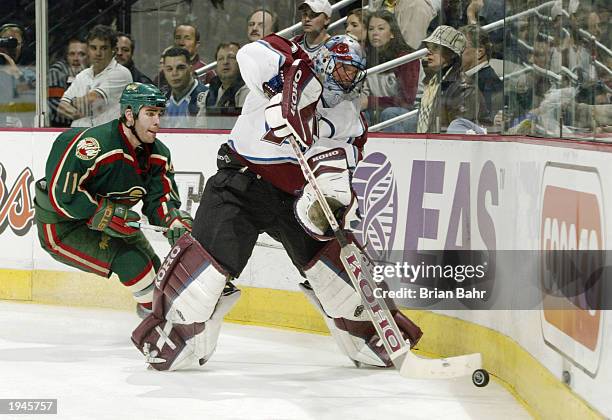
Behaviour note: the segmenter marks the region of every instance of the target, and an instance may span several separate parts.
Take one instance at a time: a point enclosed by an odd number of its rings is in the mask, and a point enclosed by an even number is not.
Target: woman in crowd
[[[382,73],[368,75],[362,96],[362,109],[366,111],[370,124],[384,121],[407,112],[413,107],[418,89],[420,66],[419,60],[415,60]],[[403,39],[399,28],[393,14],[385,10],[379,10],[372,13],[368,22],[367,63],[370,68],[407,54],[413,51]],[[385,131],[403,132],[408,128],[405,123],[401,122],[388,127]]]
[[[347,18],[345,22],[345,30],[346,34],[353,36],[360,44],[363,50],[365,51],[367,41],[368,31],[368,25],[369,15],[367,11],[361,8],[351,10],[347,15]]]

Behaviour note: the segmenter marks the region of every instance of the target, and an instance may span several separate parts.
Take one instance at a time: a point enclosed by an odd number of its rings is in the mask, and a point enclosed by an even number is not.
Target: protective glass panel
[[[122,2],[102,2],[98,0],[83,2],[60,0],[49,5],[49,64],[48,85],[50,113],[49,124],[55,127],[98,124],[119,116],[119,95],[130,80],[155,84],[167,97],[167,109],[161,124],[163,128],[190,129],[199,128],[230,129],[240,113],[248,91],[241,77],[236,58],[237,50],[244,44],[292,23],[296,14],[296,8],[289,8],[280,0],[267,1],[247,0],[228,2],[221,0],[194,2],[187,1],[171,2],[156,0],[145,0]],[[111,47],[114,57],[96,57],[100,48],[90,46],[97,34],[90,32],[99,24],[104,25],[103,32],[110,28],[118,33],[117,43]],[[129,75],[121,68],[117,71],[117,63],[127,68]]]
[[[35,90],[36,86],[35,65],[35,49],[34,0],[23,2],[4,2],[0,7],[0,127],[34,127],[36,109]]]

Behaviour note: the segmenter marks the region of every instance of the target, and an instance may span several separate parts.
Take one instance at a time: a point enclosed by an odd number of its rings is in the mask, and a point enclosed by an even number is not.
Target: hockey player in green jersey
[[[129,209],[142,200],[142,210],[152,224],[168,227],[166,235],[171,245],[184,233],[191,230],[192,217],[181,209],[169,149],[156,138],[166,101],[164,95],[154,85],[131,83],[124,90],[120,99],[121,111],[120,118],[96,127],[71,129],[60,134],[53,144],[46,166],[46,177],[36,183],[35,212],[40,244],[54,259],[79,269],[106,277],[116,272],[122,284],[130,289],[141,313],[151,309],[155,274],[160,265],[160,260],[141,231],[128,223],[138,221],[139,214]]]

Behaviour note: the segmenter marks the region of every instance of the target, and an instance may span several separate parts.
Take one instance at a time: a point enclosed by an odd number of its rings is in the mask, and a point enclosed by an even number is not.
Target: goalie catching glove
[[[193,219],[190,214],[182,210],[172,208],[168,213],[164,221],[168,229],[164,234],[168,240],[171,246],[174,246],[178,239],[186,233],[192,231]]]
[[[342,213],[342,228],[348,218],[358,218],[357,211],[357,205],[350,183],[350,172],[345,149],[341,148],[327,149],[321,152],[316,149],[322,149],[315,146],[308,152],[312,155],[307,161],[315,176],[318,185],[326,199],[332,211],[337,216]],[[294,212],[297,219],[307,233],[316,239],[323,241],[331,239],[333,234],[329,230],[329,223],[317,199],[314,189],[311,184],[306,184],[301,194],[294,204]]]
[[[104,232],[109,236],[119,238],[125,238],[130,237],[138,233],[139,229],[133,227],[128,224],[136,222],[141,219],[139,214],[129,209],[127,205],[117,203],[106,198],[102,198],[99,202],[98,206],[92,217],[88,220],[87,224],[90,229]]]
[[[284,75],[283,90],[272,97],[265,111],[265,120],[277,143],[281,144],[283,140],[292,134],[304,149],[308,148],[313,142],[318,124],[316,118],[316,108],[322,93],[322,86],[307,61],[299,59],[294,62]]]
[[[266,123],[276,138],[283,139],[293,134],[288,126],[288,122],[282,115],[282,110],[281,106],[282,100],[282,92],[273,96],[265,110],[265,115]]]

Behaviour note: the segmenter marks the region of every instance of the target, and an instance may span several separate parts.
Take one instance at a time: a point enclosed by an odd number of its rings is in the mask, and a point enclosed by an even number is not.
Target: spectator
[[[373,10],[385,9],[393,13],[406,43],[414,50],[419,48],[422,41],[426,36],[430,23],[440,11],[441,5],[441,0],[396,0],[395,2],[383,0],[373,0]]]
[[[169,86],[169,90],[166,95],[167,99],[165,118],[165,127],[195,127],[195,118],[199,111],[198,102],[202,102],[204,96],[207,89],[199,80],[194,78],[192,66],[190,62],[190,53],[186,48],[174,47],[167,50],[163,56],[163,72],[167,81]]]
[[[528,117],[508,130],[508,134],[531,135],[558,137],[567,135],[582,137],[586,136],[590,138],[594,134],[607,133],[612,132],[612,105],[606,102],[607,98],[602,95],[597,95],[597,88],[593,89],[592,85],[584,89],[592,92],[579,91],[574,87],[553,87],[547,92],[539,105],[530,110]],[[597,97],[602,103],[583,103],[582,100]]]
[[[119,99],[123,90],[132,80],[131,73],[114,59],[113,55],[116,49],[117,40],[116,33],[113,29],[105,25],[96,25],[89,32],[87,38],[87,44],[90,67],[77,74],[73,82],[62,97],[58,109],[59,113],[72,120],[71,127],[90,127],[102,124],[117,118],[120,111]]]
[[[577,89],[573,103],[569,103],[561,106],[564,112],[563,123],[572,126],[571,129],[589,129],[589,132],[608,132],[612,131],[612,108],[610,98],[611,91],[604,83],[599,81],[595,82],[588,82]]]
[[[593,81],[598,79],[597,71],[593,63],[593,56],[596,56],[596,49],[593,43],[589,37],[585,37],[580,31],[583,30],[598,38],[601,34],[600,23],[600,19],[597,13],[588,5],[580,3],[575,10],[570,10],[570,38],[563,61],[564,65],[574,72],[580,74],[583,80],[589,81]]]
[[[509,130],[527,120],[533,120],[535,117],[532,111],[534,104],[533,76],[525,74],[521,74],[514,80],[510,80],[507,91],[506,89],[504,102],[507,108],[503,111],[498,111],[496,118],[496,125],[502,125],[502,130]]]
[[[478,133],[485,132],[477,125],[483,100],[476,86],[469,81],[461,72],[461,58],[466,45],[465,35],[450,26],[440,25],[424,42],[428,50],[426,58],[426,85],[419,111],[417,129],[417,133],[438,133],[452,122],[458,121],[459,127],[451,131],[456,133],[472,131]]]
[[[459,29],[464,34],[467,43],[462,55],[462,70],[467,78],[471,78],[471,82],[477,86],[483,97],[486,109],[486,118],[483,122],[488,125],[492,125],[493,119],[497,112],[503,108],[503,82],[489,64],[493,47],[488,34],[477,25],[468,25]]]
[[[504,0],[471,0],[466,9],[467,21],[469,25],[478,25],[483,26],[504,19],[505,5]],[[491,44],[490,57],[503,58],[503,27],[488,34]]]
[[[434,17],[429,24],[427,32],[432,33],[440,25],[444,25],[456,28],[467,25],[468,21],[467,13],[468,1],[464,0],[440,0],[436,6],[438,11],[437,16]]]
[[[211,81],[209,90],[198,98],[198,104],[200,109],[198,115],[198,124],[207,128],[213,128],[207,120],[207,116],[223,115],[228,116],[238,116],[244,103],[246,97],[249,91],[241,77],[236,57],[240,44],[233,42],[219,44],[216,51],[217,69],[217,76]],[[228,128],[228,120],[223,120],[221,128]]]
[[[135,47],[135,43],[130,34],[118,33],[117,36],[117,49],[115,59],[116,57],[117,62],[127,68],[131,73],[133,81],[136,82],[148,84],[153,84],[152,80],[142,73],[135,65],[133,58]]]
[[[211,70],[200,75],[196,74],[197,70],[206,66],[205,62],[201,60],[198,53],[198,49],[200,45],[200,33],[194,25],[190,24],[180,24],[175,27],[174,34],[174,46],[186,49],[189,54],[189,63],[194,73],[194,77],[198,79],[203,85],[209,84],[212,79],[215,75],[215,72]],[[161,72],[158,76],[157,84],[163,92],[167,93],[169,88],[163,72]]]
[[[0,102],[4,109],[0,114],[0,126],[23,127],[26,120],[34,121],[35,107],[35,90],[36,78],[34,69],[29,66],[18,65],[22,56],[22,48],[24,41],[24,31],[21,26],[13,23],[8,23],[0,26],[0,38],[2,42],[0,46]]]
[[[328,0],[306,0],[297,8],[301,13],[301,18],[303,33],[291,39],[295,42],[308,54],[310,58],[314,57],[318,51],[331,36],[328,34],[327,29],[330,23],[332,12],[331,6]]]
[[[347,15],[347,18],[345,24],[345,33],[354,37],[360,44],[364,52],[366,50],[368,34],[368,27],[369,15],[366,10],[359,8],[351,10]]]
[[[530,49],[531,40],[530,33],[533,29],[537,29],[537,20],[535,16],[530,16],[528,17],[522,17],[507,23],[509,29],[506,30],[506,36],[504,54],[504,61],[507,63],[525,63],[529,61],[531,52]]]
[[[254,10],[248,18],[247,21],[247,35],[249,42],[254,42],[272,33],[278,32],[279,28],[278,17],[276,13],[264,7],[261,7]]]
[[[22,55],[22,49],[24,41],[25,35],[24,29],[20,25],[12,23],[8,23],[0,26],[0,38],[15,38],[17,41],[17,45],[14,47],[12,57],[15,63],[19,63]]]
[[[60,101],[66,90],[73,82],[77,74],[88,67],[87,43],[79,38],[71,38],[68,42],[67,48],[65,52],[65,58],[59,60],[50,66],[47,77],[48,87],[48,96],[51,126],[56,127],[70,127],[72,120],[62,115],[58,112],[58,108]]]
[[[594,105],[601,105],[608,104],[612,103],[612,98],[611,96],[612,92],[602,81],[593,82],[587,83],[580,87],[577,92],[576,97],[576,102]]]
[[[362,109],[368,109],[367,115],[371,123],[381,122],[408,112],[414,104],[417,92],[419,80],[420,64],[417,59],[382,73],[368,75],[363,91],[361,103]],[[385,10],[378,10],[371,15],[368,24],[368,40],[367,57],[368,69],[375,66],[412,52],[411,48],[404,42],[400,30],[392,13]],[[402,132],[411,129],[406,123],[401,122],[388,127],[388,131]]]

